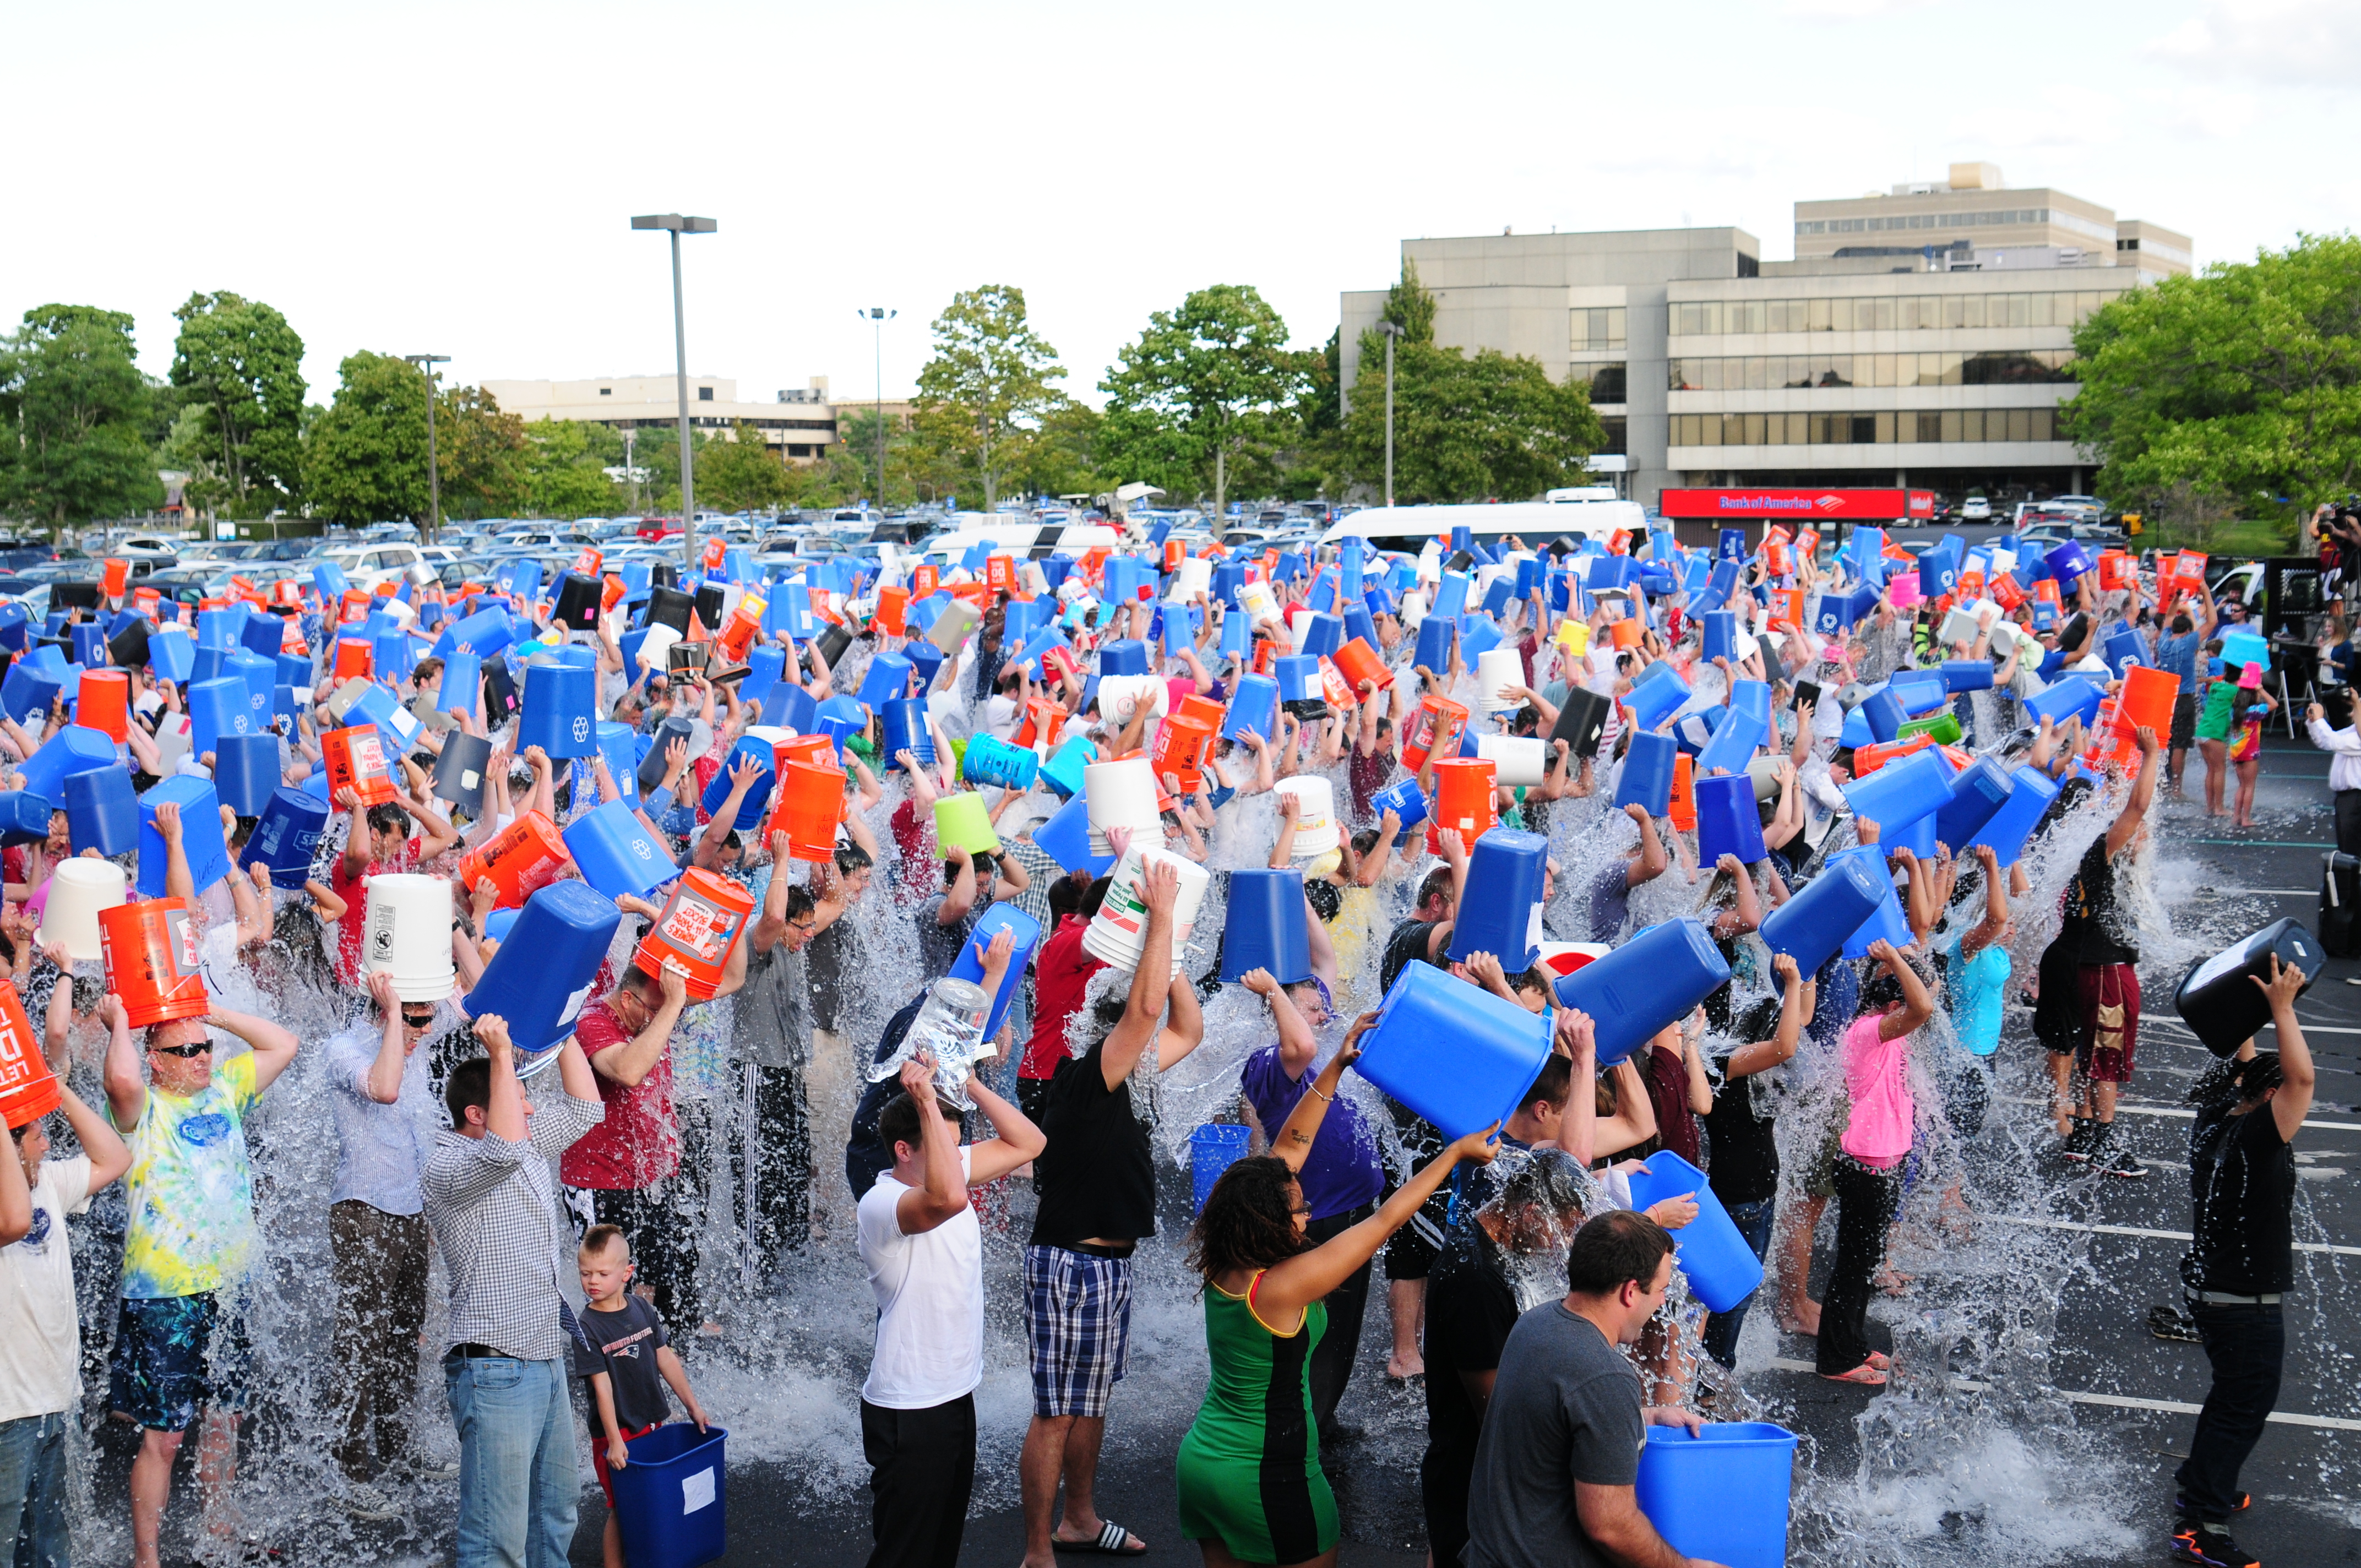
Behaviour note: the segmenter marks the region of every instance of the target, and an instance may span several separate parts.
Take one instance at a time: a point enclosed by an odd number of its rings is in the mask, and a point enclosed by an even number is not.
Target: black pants
[[[959,1557],[965,1513],[973,1480],[977,1428],[972,1394],[942,1405],[918,1409],[893,1409],[861,1401],[864,1454],[872,1467],[873,1549],[869,1568],[953,1568]]]
[[[2261,1436],[2280,1385],[2286,1342],[2280,1305],[2219,1305],[2198,1303],[2191,1308],[2213,1377],[2197,1420],[2188,1459],[2175,1471],[2184,1515],[2206,1523],[2224,1523],[2232,1516],[2240,1469]]]
[[[809,1244],[812,1162],[805,1075],[799,1068],[749,1065],[743,1067],[752,1091],[752,1226],[757,1263],[765,1271],[777,1267],[783,1254],[802,1249]]]
[[[1310,1398],[1316,1429],[1324,1433],[1333,1426],[1335,1410],[1348,1385],[1357,1354],[1369,1288],[1371,1266],[1366,1262],[1325,1298],[1328,1314],[1326,1331],[1312,1354],[1307,1371]],[[1366,1204],[1336,1215],[1307,1222],[1307,1243],[1316,1247],[1368,1217],[1373,1208]]]
[[[2346,855],[2361,856],[2361,790],[2341,790],[2334,793],[2334,801],[2336,843],[2339,850]]]
[[[1841,1154],[1834,1163],[1833,1182],[1839,1211],[1834,1267],[1823,1302],[1817,1347],[1817,1371],[1839,1376],[1855,1369],[1867,1361],[1866,1316],[1872,1295],[1872,1280],[1883,1255],[1887,1232],[1897,1212],[1903,1167],[1876,1170]]]
[[[631,1247],[636,1269],[634,1282],[647,1285],[669,1334],[682,1339],[696,1332],[706,1319],[697,1281],[702,1210],[693,1201],[686,1178],[689,1166],[685,1157],[682,1173],[638,1190],[570,1189],[567,1193],[577,1223],[583,1220],[582,1199],[588,1199],[590,1222],[621,1228]],[[588,1230],[588,1223],[577,1223],[577,1233]]]

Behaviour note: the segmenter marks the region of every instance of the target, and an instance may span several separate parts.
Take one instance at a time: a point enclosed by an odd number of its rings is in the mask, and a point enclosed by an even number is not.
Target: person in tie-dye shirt
[[[110,1364],[109,1409],[144,1429],[130,1483],[136,1568],[157,1568],[160,1525],[175,1455],[201,1405],[205,1410],[198,1472],[208,1496],[225,1500],[232,1477],[247,1347],[238,1294],[257,1244],[244,1117],[298,1051],[297,1037],[281,1026],[245,1014],[223,1012],[148,1026],[142,1053],[118,998],[104,1003],[112,1033],[104,1076],[113,1119],[129,1144],[133,1161],[126,1187],[129,1219],[121,1277],[121,1315]],[[236,1036],[251,1048],[216,1063],[212,1030]],[[235,1533],[226,1508],[209,1509],[211,1529]]]

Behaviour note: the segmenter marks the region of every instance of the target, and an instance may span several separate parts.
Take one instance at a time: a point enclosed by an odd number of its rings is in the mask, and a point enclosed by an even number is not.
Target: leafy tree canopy
[[[58,529],[96,518],[118,517],[160,504],[163,492],[150,447],[148,428],[156,400],[154,388],[135,364],[132,315],[87,306],[49,304],[26,312],[19,332],[0,340],[0,504]]]
[[[2261,252],[2252,263],[2215,264],[2202,274],[2127,291],[2076,330],[2078,394],[2060,408],[2063,429],[2102,466],[2099,482],[2108,493],[2174,512],[2210,499],[2290,520],[2321,501],[2342,498],[2361,485],[2361,238],[2306,236],[2288,250]]]
[[[526,424],[523,460],[526,495],[523,508],[530,515],[568,520],[610,514],[625,506],[624,491],[605,475],[604,468],[622,466],[626,450],[620,433],[594,422],[544,419]]]
[[[306,444],[304,483],[315,515],[333,521],[360,524],[400,518],[422,523],[428,518],[426,379],[418,367],[396,356],[359,351],[342,361],[334,402],[313,419]],[[473,387],[440,389],[435,407],[435,441],[445,517],[506,515],[515,510],[530,493],[529,440],[520,417],[501,411],[492,397]]]
[[[987,510],[995,505],[1003,484],[1023,460],[1023,451],[1044,417],[1066,400],[1051,384],[1066,375],[1054,349],[1029,324],[1023,290],[1006,284],[989,284],[958,293],[932,325],[936,351],[917,379],[917,418],[922,437],[950,466],[974,478]]]
[[[169,379],[184,404],[172,435],[176,453],[193,465],[201,462],[190,487],[192,500],[236,516],[260,516],[294,499],[301,488],[305,383],[300,371],[303,342],[277,309],[227,291],[192,294],[174,313],[181,324]]]
[[[1119,468],[1157,468],[1174,479],[1187,470],[1191,492],[1200,479],[1210,479],[1217,514],[1224,504],[1232,461],[1257,446],[1268,448],[1283,431],[1291,432],[1290,406],[1310,381],[1312,356],[1289,349],[1284,322],[1251,285],[1221,284],[1191,292],[1176,311],[1152,313],[1148,325],[1099,385],[1109,396],[1109,455]]]

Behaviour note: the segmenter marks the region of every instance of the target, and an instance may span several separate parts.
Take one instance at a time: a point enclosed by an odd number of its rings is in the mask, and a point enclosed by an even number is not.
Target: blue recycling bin
[[[1479,838],[1470,851],[1465,897],[1461,901],[1447,956],[1461,962],[1477,951],[1491,953],[1511,975],[1530,968],[1538,959],[1543,894],[1547,874],[1548,839],[1544,835],[1498,828]]]
[[[168,851],[155,823],[156,809],[167,802],[179,805],[183,852],[195,887],[201,893],[229,873],[230,866],[215,788],[209,780],[183,774],[163,780],[138,798],[140,819],[137,865],[134,886],[144,899],[167,895]]]
[[[112,767],[88,770],[65,779],[65,804],[69,817],[71,851],[76,854],[94,848],[102,857],[114,857],[137,848],[139,818],[138,803],[127,770]]]
[[[857,699],[871,709],[879,709],[906,695],[914,668],[909,660],[896,653],[880,652],[873,657],[864,673]]]
[[[1239,1159],[1246,1157],[1250,1146],[1250,1129],[1242,1124],[1231,1123],[1210,1123],[1194,1129],[1190,1136],[1192,1213],[1200,1213],[1222,1174]]]
[[[301,890],[310,876],[319,840],[331,815],[327,805],[301,788],[282,786],[263,805],[258,823],[243,851],[247,865],[259,861],[269,868],[274,887],[290,891]]]
[[[0,678],[0,708],[5,708],[8,718],[22,725],[49,712],[62,685],[59,677],[20,658],[9,663],[5,678]]]
[[[595,735],[597,672],[578,665],[555,663],[526,665],[522,703],[517,729],[516,748],[520,754],[527,748],[537,744],[553,759],[591,756],[596,751]]]
[[[1258,734],[1270,740],[1277,736],[1277,706],[1280,696],[1279,682],[1270,675],[1249,674],[1238,677],[1221,734],[1234,740],[1244,740],[1248,732]]]
[[[1652,817],[1667,816],[1678,746],[1671,736],[1644,732],[1632,735],[1618,784],[1614,804],[1618,809],[1635,804],[1642,806]]]
[[[679,874],[672,855],[648,831],[628,803],[619,798],[600,805],[568,825],[560,834],[582,877],[595,891],[610,899],[629,894],[642,894]]]
[[[21,790],[0,793],[0,848],[43,841],[48,836],[52,812],[50,801],[29,792]]]
[[[1839,855],[1765,918],[1759,933],[1771,952],[1793,957],[1803,977],[1809,979],[1891,895],[1891,878],[1883,873],[1881,861]]]
[[[1759,1287],[1764,1269],[1709,1186],[1704,1173],[1675,1151],[1665,1149],[1653,1156],[1630,1178],[1634,1209],[1642,1210],[1664,1199],[1693,1194],[1700,1212],[1688,1225],[1674,1233],[1677,1265],[1688,1277],[1691,1293],[1715,1313],[1732,1310]]]
[[[629,1458],[624,1470],[609,1472],[625,1560],[633,1568],[696,1568],[721,1558],[726,1551],[726,1429],[710,1425],[702,1432],[691,1422],[675,1422],[627,1441]]]
[[[1706,1423],[1697,1434],[1680,1427],[1651,1426],[1641,1453],[1635,1493],[1638,1507],[1668,1544],[1685,1556],[1724,1563],[1729,1568],[1785,1568],[1796,1435],[1770,1422]]]
[[[1405,966],[1378,1008],[1378,1023],[1365,1035],[1356,1071],[1454,1140],[1509,1118],[1551,1052],[1551,1021],[1422,961]]]
[[[79,726],[67,726],[42,744],[19,770],[24,791],[60,806],[64,801],[64,781],[72,774],[94,769],[119,766],[114,742],[99,731]]]
[[[1653,1036],[1688,1013],[1730,979],[1730,969],[1703,923],[1692,917],[1682,917],[1641,930],[1620,948],[1558,980],[1554,988],[1560,1005],[1581,1010],[1594,1019],[1598,1065],[1612,1066],[1645,1047]]]
[[[996,1036],[1016,997],[1022,992],[1026,977],[1043,936],[1039,921],[1013,903],[996,902],[979,918],[949,972],[950,977],[982,985],[985,970],[977,950],[979,944],[987,947],[1003,928],[1011,932],[1012,952],[1000,986],[994,994],[983,1036],[988,1041]]]
[[[1296,983],[1312,975],[1301,872],[1259,868],[1232,872],[1223,934],[1220,978],[1224,983],[1236,983],[1255,969],[1266,970],[1282,985]]]
[[[613,902],[579,880],[569,878],[544,885],[529,898],[509,937],[461,1004],[471,1018],[495,1013],[507,1021],[520,1060],[521,1076],[547,1068],[566,1038],[603,962],[622,914]]]
[[[240,817],[257,817],[280,786],[280,741],[276,735],[266,732],[221,737],[216,740],[214,781],[220,801]]]

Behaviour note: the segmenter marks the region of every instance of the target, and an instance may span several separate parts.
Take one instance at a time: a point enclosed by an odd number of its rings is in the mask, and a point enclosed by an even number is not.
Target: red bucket
[[[131,1027],[145,1027],[163,1022],[202,1016],[213,1009],[201,972],[193,916],[185,900],[174,897],[123,905],[100,911],[98,917],[108,989],[122,1000]]]

